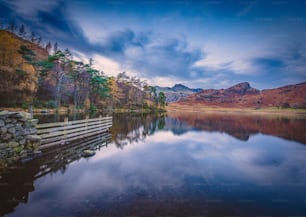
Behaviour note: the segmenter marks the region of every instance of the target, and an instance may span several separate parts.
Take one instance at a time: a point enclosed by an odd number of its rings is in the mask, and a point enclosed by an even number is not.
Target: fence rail
[[[100,117],[99,118],[89,119],[87,118],[83,120],[72,121],[68,121],[68,118],[65,118],[64,122],[60,122],[40,124],[36,127],[38,130],[37,134],[42,138],[40,148],[43,149],[55,145],[64,144],[71,141],[84,138],[90,136],[100,133],[108,131],[112,124],[112,117]]]

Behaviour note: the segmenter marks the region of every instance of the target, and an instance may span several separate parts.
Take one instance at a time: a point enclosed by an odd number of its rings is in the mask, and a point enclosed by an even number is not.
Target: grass
[[[287,108],[281,109],[276,107],[256,108],[233,108],[213,107],[209,107],[201,105],[181,105],[173,103],[171,103],[167,108],[167,112],[171,113],[176,112],[188,112],[219,113],[237,114],[239,115],[243,114],[270,115],[277,115],[302,116],[306,117],[306,109],[299,109]]]

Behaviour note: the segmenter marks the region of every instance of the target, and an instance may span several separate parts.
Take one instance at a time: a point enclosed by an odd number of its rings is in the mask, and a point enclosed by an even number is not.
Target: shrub
[[[21,107],[24,109],[27,109],[29,105],[27,102],[23,102],[25,103],[22,103]]]
[[[97,108],[94,104],[90,104],[89,112],[90,111],[92,113],[96,113],[97,112]]]
[[[51,108],[52,109],[56,108],[56,104],[55,101],[51,100],[49,101],[48,101],[46,105],[48,107],[46,108]]]

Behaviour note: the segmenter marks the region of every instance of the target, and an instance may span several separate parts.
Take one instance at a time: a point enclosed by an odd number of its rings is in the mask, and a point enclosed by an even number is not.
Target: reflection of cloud
[[[174,191],[181,191],[184,186],[190,184],[185,182],[190,177],[200,177],[201,184],[208,184],[207,190],[213,190],[221,184],[234,183],[246,183],[252,186],[268,183],[275,186],[306,181],[306,176],[301,165],[306,165],[306,153],[305,146],[299,144],[260,134],[250,138],[247,143],[238,140],[225,134],[190,131],[179,136],[166,131],[158,131],[154,135],[147,137],[145,141],[132,145],[128,145],[122,150],[111,144],[107,148],[103,148],[94,157],[70,164],[64,175],[59,172],[42,178],[35,183],[36,191],[31,194],[32,205],[39,205],[40,201],[46,199],[51,200],[61,198],[61,205],[67,208],[73,205],[71,201],[81,198],[89,201],[123,199],[132,195],[136,192],[143,192],[147,194],[161,193],[170,189]],[[16,213],[28,213],[32,206],[24,206],[19,206]]]

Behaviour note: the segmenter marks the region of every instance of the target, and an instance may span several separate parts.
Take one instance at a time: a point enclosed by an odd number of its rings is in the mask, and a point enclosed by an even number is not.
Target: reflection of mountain
[[[181,135],[189,131],[195,129],[187,123],[178,119],[170,118],[165,118],[165,125],[164,129],[166,130],[170,130],[176,135]]]
[[[51,147],[43,150],[43,154],[38,157],[20,164],[13,168],[9,169],[1,175],[0,184],[0,216],[1,216],[14,211],[15,207],[20,203],[27,203],[29,195],[29,193],[35,190],[34,181],[39,178],[47,174],[59,171],[64,172],[69,164],[82,158],[82,151],[88,149],[99,149],[103,146],[107,146],[112,136],[108,133],[105,133],[94,136],[65,145]]]
[[[239,116],[237,115],[215,114],[191,113],[172,113],[168,115],[174,119],[171,121],[166,121],[166,123],[170,123],[174,120],[182,123],[176,124],[174,128],[166,125],[166,128],[174,129],[174,132],[176,132],[178,126],[182,126],[181,132],[185,130],[195,129],[207,131],[212,132],[216,131],[219,132],[224,132],[232,136],[241,140],[247,141],[251,135],[260,133],[274,136],[283,138],[287,140],[293,140],[301,143],[306,144],[306,119],[292,119],[285,117],[271,118],[263,116],[249,116],[243,115]],[[188,126],[185,128],[183,127]]]

